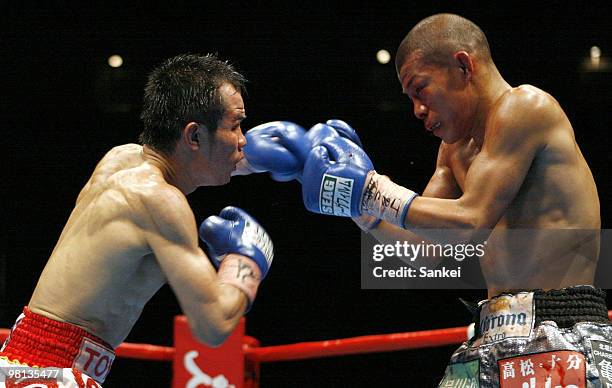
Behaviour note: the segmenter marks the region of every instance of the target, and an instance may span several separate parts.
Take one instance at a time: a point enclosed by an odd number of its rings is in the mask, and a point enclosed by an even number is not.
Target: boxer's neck
[[[478,95],[478,99],[475,118],[471,128],[470,135],[478,147],[481,147],[484,141],[486,126],[492,110],[504,94],[512,89],[512,88],[500,75],[496,68],[492,68],[484,78],[480,82],[476,84],[476,88]]]
[[[146,145],[143,145],[143,158],[150,164],[159,169],[167,183],[178,188],[185,196],[196,189],[188,182],[190,181],[185,174],[182,174],[175,157],[166,155],[157,151]]]

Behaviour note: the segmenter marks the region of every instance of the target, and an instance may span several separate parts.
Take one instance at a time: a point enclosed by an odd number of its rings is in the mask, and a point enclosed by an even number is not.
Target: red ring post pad
[[[191,331],[185,316],[176,316],[174,322],[174,336],[175,354],[173,362],[173,375],[172,388],[191,386],[233,386],[237,388],[243,388],[245,377],[244,373],[245,361],[243,350],[243,338],[245,334],[245,321],[243,317],[232,333],[221,346],[214,348],[209,347],[199,342],[192,336]]]

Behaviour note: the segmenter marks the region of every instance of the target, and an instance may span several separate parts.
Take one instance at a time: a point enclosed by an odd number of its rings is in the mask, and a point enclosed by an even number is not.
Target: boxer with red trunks
[[[126,338],[148,300],[167,282],[171,286],[188,320],[193,333],[199,340],[214,346],[222,343],[254,301],[259,284],[269,269],[273,256],[272,241],[263,228],[243,210],[233,207],[224,208],[219,215],[206,218],[199,229],[199,235],[208,248],[208,255],[199,247],[197,222],[185,196],[199,187],[226,184],[242,158],[246,141],[241,129],[241,121],[246,117],[243,96],[245,79],[232,66],[213,55],[180,55],[164,62],[151,73],[145,91],[141,145],[129,144],[113,148],[101,160],[79,195],[75,206],[41,275],[30,301],[15,324],[0,353],[1,371],[19,367],[59,368],[66,372],[54,382],[62,386],[88,386],[101,384],[109,372],[114,358],[113,350]]]

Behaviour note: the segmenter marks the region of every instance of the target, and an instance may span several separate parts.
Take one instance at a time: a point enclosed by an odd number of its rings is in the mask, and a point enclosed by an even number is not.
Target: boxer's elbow
[[[196,327],[192,328],[192,332],[198,341],[213,348],[222,345],[231,334],[235,326],[229,322],[210,322],[206,325],[196,325]]]
[[[462,228],[470,229],[475,231],[490,230],[494,228],[499,223],[511,202],[513,197],[506,194],[500,195],[491,195],[491,193],[476,195],[466,193],[455,201],[455,211],[458,216]]]
[[[201,342],[213,347],[220,346],[232,333],[244,313],[244,304],[240,298],[235,301],[223,300],[208,306],[203,314],[199,319],[195,319],[192,327],[192,331],[195,337]]]
[[[231,333],[231,331],[227,332],[221,331],[216,331],[206,334],[208,335],[197,338],[202,342],[211,347],[215,348],[221,346],[229,336]]]
[[[464,217],[459,223],[461,228],[470,230],[474,231],[493,228],[494,224],[483,210],[473,210],[465,213]]]
[[[460,233],[463,237],[464,242],[470,242],[482,238],[483,234],[488,235],[490,231],[494,228],[498,220],[490,211],[491,210],[484,207],[475,207],[465,206],[460,208],[457,214],[457,227],[466,233]]]

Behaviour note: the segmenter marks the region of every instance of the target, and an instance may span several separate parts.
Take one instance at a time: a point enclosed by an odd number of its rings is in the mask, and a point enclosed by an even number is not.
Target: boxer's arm
[[[545,146],[548,130],[554,127],[559,118],[548,104],[537,97],[533,99],[519,97],[503,102],[496,115],[490,122],[481,152],[476,156],[469,169],[466,177],[463,195],[457,199],[445,199],[422,197],[415,198],[405,219],[405,227],[410,228],[445,228],[478,230],[491,229],[495,226],[517,194],[537,153]]]
[[[449,147],[446,143],[441,143],[438,153],[436,164],[436,169],[423,192],[422,196],[431,198],[452,199],[458,199],[461,195],[461,191],[448,164]],[[378,226],[369,232],[378,242],[383,243],[391,244],[397,241],[405,241],[417,243],[423,240],[423,237],[401,228],[385,221],[381,221]]]
[[[193,333],[198,339],[212,346],[220,345],[229,335],[244,313],[247,303],[244,293],[235,287],[219,283],[216,272],[203,251],[199,248],[197,229],[194,216],[184,196],[173,189],[163,189],[148,197],[145,202],[151,225],[147,230],[147,240],[159,264],[187,317]]]
[[[422,194],[422,196],[426,197],[448,199],[458,199],[461,195],[461,190],[455,179],[449,164],[448,160],[450,156],[450,146],[443,142],[442,142],[439,148],[436,164],[436,168],[425,189]]]

